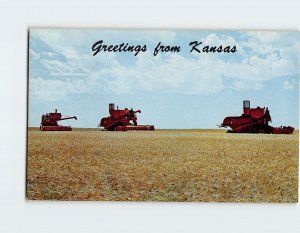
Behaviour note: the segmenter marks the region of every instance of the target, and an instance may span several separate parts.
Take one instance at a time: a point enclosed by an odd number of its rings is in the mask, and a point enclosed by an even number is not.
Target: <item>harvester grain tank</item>
[[[261,107],[254,108],[250,108],[250,101],[246,99],[243,103],[243,114],[240,116],[232,116],[226,117],[220,127],[229,127],[233,129],[226,132],[233,133],[252,133],[285,134],[293,134],[294,128],[290,126],[273,127],[268,124],[272,121],[268,108],[259,108]]]
[[[134,111],[131,107],[130,111],[128,108],[122,109],[115,109],[115,104],[111,103],[110,105],[109,103],[109,112],[110,116],[102,118],[100,122],[99,127],[104,127],[105,130],[112,131],[118,131],[139,130],[149,130],[153,131],[155,129],[153,125],[138,125],[137,122],[137,118],[136,113],[141,113],[141,110],[138,110]]]
[[[57,109],[55,109],[55,112],[43,114],[41,118],[40,130],[45,131],[70,131],[72,130],[71,126],[64,126],[58,125],[58,122],[61,121],[70,119],[74,119],[77,120],[77,117],[75,116],[63,116],[61,113],[57,112]]]

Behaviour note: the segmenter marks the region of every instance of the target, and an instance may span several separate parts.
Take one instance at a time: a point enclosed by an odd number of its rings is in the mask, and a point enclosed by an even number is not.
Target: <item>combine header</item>
[[[45,131],[70,131],[72,130],[71,126],[64,126],[58,125],[58,121],[66,120],[69,119],[73,119],[77,120],[77,117],[75,116],[70,117],[68,116],[62,116],[62,114],[57,112],[57,110],[56,108],[54,113],[51,113],[43,114],[41,119],[40,130]]]
[[[133,109],[129,110],[126,108],[123,110],[115,109],[115,104],[111,103],[110,105],[109,103],[109,112],[110,116],[102,118],[99,125],[100,126],[104,127],[105,130],[112,131],[117,131],[138,130],[154,130],[154,126],[152,125],[139,125],[137,124],[137,120],[136,113],[141,113],[141,110],[134,111]]]
[[[236,116],[226,117],[220,127],[229,127],[233,129],[226,132],[233,133],[251,133],[284,134],[293,134],[294,128],[289,126],[285,127],[275,127],[269,126],[269,122],[271,122],[271,117],[268,108],[259,108],[261,107],[254,108],[250,108],[250,101],[246,99],[243,103],[243,107],[244,113],[240,116]]]

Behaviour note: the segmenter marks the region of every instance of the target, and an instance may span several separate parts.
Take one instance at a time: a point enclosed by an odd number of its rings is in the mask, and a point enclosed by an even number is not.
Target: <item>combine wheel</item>
[[[258,128],[257,131],[258,134],[264,134],[265,133],[265,129],[263,128]]]
[[[115,126],[111,126],[111,127],[107,129],[110,131],[117,131],[117,127]]]

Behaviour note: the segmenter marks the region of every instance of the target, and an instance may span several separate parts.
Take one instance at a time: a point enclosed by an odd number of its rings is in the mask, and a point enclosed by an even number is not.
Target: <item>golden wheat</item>
[[[96,131],[44,132],[29,130],[28,135],[28,150],[27,195],[29,199],[74,200],[160,201],[183,201],[246,202],[298,202],[298,132],[293,135],[227,134],[222,131],[198,130],[157,130],[153,132],[110,132]]]

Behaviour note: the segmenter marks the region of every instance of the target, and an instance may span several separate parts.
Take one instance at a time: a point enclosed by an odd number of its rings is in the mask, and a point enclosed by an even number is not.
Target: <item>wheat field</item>
[[[71,132],[42,132],[32,129],[28,129],[27,181],[27,198],[34,200],[93,200],[116,201],[156,201],[249,202],[298,202],[298,154],[299,136],[297,132],[292,135],[234,134],[227,134],[221,130],[157,130],[153,132],[140,131],[122,132],[108,132],[96,130],[75,130]]]

